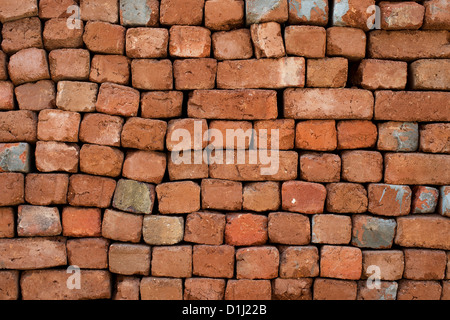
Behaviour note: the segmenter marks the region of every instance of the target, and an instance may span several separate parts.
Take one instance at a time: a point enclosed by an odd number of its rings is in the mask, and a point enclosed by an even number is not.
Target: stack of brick
[[[213,300],[396,299],[450,299],[450,4],[439,0],[393,2],[366,0],[2,0],[0,7],[1,48],[0,55],[0,299],[209,299]],[[237,162],[238,150],[268,149],[260,140],[273,130],[279,130],[278,171],[263,175],[264,160],[242,163]],[[233,160],[215,164],[202,156],[207,148],[229,148],[236,141],[202,140],[207,132],[224,133],[241,128],[244,136],[231,152]],[[200,161],[179,164],[171,155],[179,150],[179,128],[194,135],[181,148],[193,159],[200,153]],[[79,268],[80,288],[68,286],[69,266]]]

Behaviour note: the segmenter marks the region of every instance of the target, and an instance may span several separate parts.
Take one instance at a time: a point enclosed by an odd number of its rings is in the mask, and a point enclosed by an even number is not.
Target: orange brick
[[[399,250],[362,250],[363,258],[363,272],[361,278],[366,279],[374,274],[374,270],[369,266],[378,266],[380,273],[380,280],[398,280],[403,277],[404,267],[404,255],[403,251]]]
[[[68,21],[67,18],[53,18],[45,22],[43,33],[44,46],[47,51],[65,48],[81,48],[83,45],[83,41],[84,23],[80,20],[78,20],[80,28],[76,28],[70,29],[67,26]]]
[[[81,19],[85,21],[90,20],[95,20],[107,22],[112,23],[117,23],[119,19],[118,18],[118,2],[114,0],[80,0],[80,13]]]
[[[217,68],[217,63],[216,59],[204,58],[194,59],[175,60],[173,67],[175,83],[175,88],[178,90],[213,89],[215,87],[215,83]]]
[[[126,31],[126,55],[131,58],[166,58],[167,56],[169,37],[169,33],[167,29],[159,28],[146,28],[143,27],[139,28],[131,28]]]
[[[0,300],[17,300],[19,297],[20,288],[19,290],[19,277],[20,279],[19,271],[15,270],[2,270],[0,273],[0,283],[2,290],[0,293]]]
[[[446,123],[433,123],[429,124],[425,124],[420,126],[419,150],[423,152],[442,153],[450,154],[450,145],[447,143],[450,139],[450,124]]]
[[[107,209],[104,213],[102,221],[102,237],[118,241],[136,243],[140,242],[142,234],[143,216],[136,214]]]
[[[139,300],[139,296],[140,286],[141,279],[135,276],[130,276],[120,275],[116,277],[115,290],[113,297],[113,300]]]
[[[357,283],[354,281],[329,279],[319,278],[314,279],[313,294],[313,300],[356,300],[357,294]]]
[[[205,18],[205,25],[208,29],[213,30],[228,30],[237,28],[243,26],[244,22],[244,1],[240,0],[209,0],[205,2],[204,12]]]
[[[26,110],[37,111],[45,109],[50,109],[55,108],[56,94],[55,86],[52,80],[42,80],[34,83],[29,83],[19,86],[15,87],[15,95],[20,109]]]
[[[279,253],[277,247],[267,246],[262,247],[244,248],[237,249],[236,254],[236,279],[272,279],[278,277]]]
[[[91,62],[91,67],[89,79],[90,81],[99,83],[108,82],[119,83],[117,84],[127,85],[129,81],[130,75],[130,61],[127,57],[119,55],[94,55]]]
[[[255,55],[257,59],[264,58],[278,58],[282,57],[286,55],[286,51],[284,45],[283,38],[281,34],[281,27],[279,23],[273,22],[268,22],[260,24],[254,24],[250,26],[251,36],[255,51]]]
[[[35,160],[37,170],[41,172],[52,172],[61,171],[75,173],[78,171],[79,161],[79,152],[80,150],[77,144],[51,141],[39,141],[36,143]]]
[[[281,203],[280,196],[280,186],[278,182],[268,181],[266,182],[260,182],[248,183],[244,185],[243,192],[243,210],[247,210],[259,212],[268,211],[273,211],[279,209]]]
[[[439,300],[441,296],[442,290],[441,284],[437,281],[426,281],[404,280],[400,280],[399,283],[397,296],[397,300]]]
[[[347,82],[348,70],[348,61],[346,58],[338,57],[328,57],[320,59],[307,59],[306,87],[327,87],[334,88],[345,87]]]
[[[7,81],[0,81],[0,110],[13,110],[15,105],[14,96],[14,86],[11,82]]]
[[[160,18],[161,24],[166,25],[201,25],[203,18],[203,12],[204,4],[205,0],[162,0],[160,7]]]
[[[304,279],[285,279],[277,278],[272,281],[272,300],[312,300],[312,293],[311,286],[312,288],[313,279],[306,278]]]
[[[150,272],[150,265],[151,249],[149,246],[141,244],[114,243],[110,246],[108,259],[109,263],[109,270],[113,273],[124,275],[142,275],[147,276]]]
[[[15,1],[8,0],[3,3],[2,9],[0,12],[0,22],[3,23],[19,19],[26,17],[35,16],[38,14],[38,9],[37,2],[33,0],[27,0],[19,3]]]
[[[352,221],[350,217],[342,215],[326,214],[313,215],[312,219],[311,242],[313,243],[334,244],[332,245],[341,244],[349,244],[351,239],[352,225]]]
[[[185,181],[181,182],[169,182],[157,185],[156,187],[156,191],[158,199],[158,204],[159,212],[163,214],[167,214],[188,213],[198,211],[200,208],[200,187],[197,183],[190,181]]]
[[[212,33],[212,47],[213,53],[215,58],[219,60],[236,59],[250,59],[253,55],[253,49],[251,39],[250,31],[247,29],[237,29],[235,30],[218,32]]]
[[[67,8],[72,5],[76,5],[78,3],[74,0],[40,0],[39,3],[39,18],[43,19],[60,18],[66,18],[70,17],[73,13],[67,13]]]
[[[50,79],[50,75],[48,65],[47,54],[44,49],[32,48],[28,48],[19,51],[9,58],[8,69],[10,78],[14,85],[18,85],[29,82],[35,82],[41,80]]]
[[[342,165],[342,179],[347,181],[363,183],[370,182],[380,182],[383,176],[383,159],[382,154],[376,151],[345,151],[341,153]]]
[[[181,246],[160,246],[154,247],[152,251],[151,272],[152,276],[163,277],[188,278],[192,276],[192,246],[183,245]]]
[[[108,258],[109,240],[100,238],[84,238],[82,239],[71,239],[67,241],[67,247],[68,263],[71,265],[75,265],[83,269],[106,269],[108,266]]]
[[[280,278],[298,278],[317,277],[319,274],[319,253],[317,247],[311,246],[305,246],[299,247],[289,246],[291,247],[286,247],[281,250],[280,263]]]
[[[295,121],[292,119],[277,119],[275,120],[263,120],[254,122],[254,134],[255,132],[254,142],[257,147],[271,149],[272,147],[272,141],[274,135],[278,135],[278,149],[281,150],[289,150],[294,148],[295,132]],[[273,144],[273,148],[277,148],[276,144]]]
[[[148,119],[144,119],[137,117],[132,117],[127,119],[127,120],[123,127],[121,134],[121,143],[123,147],[151,151],[164,151],[164,145],[167,128],[167,124],[165,121]]]
[[[182,279],[176,279],[156,277],[145,277],[141,279],[140,288],[140,295],[142,300],[183,300],[183,283]]]
[[[121,117],[97,113],[90,114],[86,114],[81,122],[80,129],[79,138],[81,142],[88,143],[111,146],[119,147],[120,145],[122,126],[124,121]]]
[[[59,49],[57,50],[52,50],[49,54],[49,62],[50,72],[52,80],[56,82],[63,80],[88,80],[90,71],[90,54],[88,50],[80,49]]]
[[[102,83],[99,89],[96,105],[96,111],[112,115],[117,115],[127,117],[132,117],[137,115],[139,107],[140,98],[140,94],[138,90],[125,86],[117,84],[111,83]]]
[[[4,207],[0,208],[0,238],[13,238],[15,235],[15,218],[14,211],[12,207]]]
[[[267,242],[268,238],[267,223],[267,217],[262,215],[250,214],[249,213],[245,214],[233,213],[226,216],[227,223],[225,229],[225,243],[230,245],[239,246],[244,246],[261,245]]]
[[[304,245],[309,244],[311,237],[310,223],[308,217],[297,213],[279,212],[273,212],[268,214],[268,236],[271,243],[277,243],[291,245]]]
[[[148,151],[128,151],[123,165],[123,169],[122,176],[126,178],[144,182],[157,184],[162,182],[166,169],[166,155],[162,153],[158,152]],[[152,170],[148,170],[148,168],[152,168]]]
[[[335,213],[362,213],[366,211],[368,206],[368,201],[367,192],[363,185],[354,183],[331,183],[326,186],[327,191],[326,208],[327,211]]]
[[[282,23],[288,20],[288,5],[287,1],[281,0],[270,0],[266,2],[262,5],[258,0],[249,0],[245,2],[246,6],[246,25],[261,23],[270,21],[274,21]]]
[[[257,280],[242,279],[238,280],[229,280],[226,287],[225,294],[225,300],[271,300],[271,292],[272,292],[270,280]]]
[[[208,125],[205,119],[184,118],[182,119],[178,119],[170,120],[168,123],[166,139],[166,147],[169,151],[192,150],[201,150],[207,147],[207,140],[203,138],[208,129]],[[185,135],[185,131],[189,133],[189,135]]]
[[[361,278],[362,264],[362,253],[360,249],[352,247],[342,246],[336,246],[326,245],[321,248],[320,255],[320,277],[327,277],[350,280],[357,280]]]
[[[86,173],[94,175],[99,175],[111,177],[115,177],[119,176],[122,170],[122,165],[124,158],[123,152],[118,149],[110,147],[91,144],[84,144],[80,151],[80,171]]]
[[[445,251],[414,249],[404,249],[405,264],[405,268],[403,276],[404,278],[414,280],[441,280],[445,278],[445,274],[447,259]]]
[[[184,292],[184,300],[223,300],[224,296],[225,287],[226,283],[224,279],[216,279],[194,278],[189,278],[184,283],[185,287]]]
[[[311,182],[340,182],[341,166],[341,158],[337,155],[329,153],[320,153],[306,152],[301,154],[300,159],[300,173],[301,179]]]
[[[331,27],[327,29],[327,48],[326,52],[327,56],[340,56],[348,58],[350,60],[357,60],[365,58],[366,48],[366,34],[360,29],[345,27]]]
[[[18,207],[17,228],[17,233],[19,237],[51,236],[55,236],[60,235],[62,230],[58,208],[54,207],[33,206],[27,205],[22,205]]]
[[[322,213],[324,209],[325,200],[327,192],[325,187],[322,184],[299,181],[288,181],[283,183],[281,192],[282,194],[282,206],[283,210],[309,214]]]
[[[186,58],[205,58],[210,56],[211,46],[211,32],[207,28],[196,26],[174,26],[170,28],[169,53],[171,57]]]
[[[83,41],[88,49],[93,52],[97,53],[110,54],[116,54],[120,55],[124,53],[125,49],[125,34],[126,30],[124,27],[100,21],[88,21],[85,26],[83,37]]]
[[[377,137],[378,133],[376,125],[370,121],[362,120],[347,120],[337,122],[337,131],[338,149],[357,149],[370,148],[374,147],[377,141]]]
[[[222,180],[218,179],[203,179],[201,183],[202,203],[202,208],[205,209],[228,210],[240,210],[242,207],[242,200],[243,202],[242,193],[242,183],[238,182]]]
[[[425,11],[424,7],[420,4],[411,1],[404,3],[396,3],[384,2],[380,3],[380,8],[381,16],[380,20],[381,24],[381,29],[388,30],[398,30],[407,29],[414,30],[419,29],[422,25]]]
[[[296,133],[295,144],[296,148],[302,149],[324,151],[330,151],[336,149],[337,143],[337,136],[335,122],[334,120],[311,120],[307,121],[299,122],[296,127]]]
[[[4,23],[2,30],[2,37],[3,39],[1,44],[2,50],[6,53],[10,55],[20,50],[33,47],[43,49],[42,33],[42,29],[40,20],[36,17],[32,17]]]
[[[131,64],[132,82],[133,87],[138,89],[149,90],[171,90],[173,87],[172,64],[170,60],[165,59],[161,60],[141,59],[134,59]]]
[[[101,177],[82,174],[77,174],[70,177],[69,183],[68,202],[73,206],[77,206],[96,207],[105,208],[110,206],[112,197],[116,186],[116,181],[111,178]]]
[[[81,121],[81,117],[79,113],[67,111],[48,109],[40,111],[38,119],[37,136],[39,140],[50,141],[73,142],[78,142],[78,138],[79,126]]]
[[[284,34],[286,45],[286,54],[291,55],[302,56],[308,58],[324,58],[326,49],[326,32],[325,28],[316,26],[289,26],[285,28]]]
[[[195,245],[193,248],[193,275],[202,277],[223,278],[232,278],[234,274],[235,258],[235,249],[233,246],[225,245],[216,246],[206,245]]]
[[[71,237],[101,237],[101,210],[96,208],[87,208],[65,207],[62,212],[62,219],[63,235]]]
[[[143,92],[141,95],[141,117],[146,118],[171,118],[180,117],[182,113],[183,93],[178,91],[152,91],[148,92]]]
[[[208,245],[219,245],[223,243],[224,237],[225,224],[226,222],[224,214],[213,212],[195,212],[187,215],[186,220],[184,235],[184,241]]]
[[[375,6],[375,0],[349,0],[344,2],[333,0],[334,5],[332,8],[332,22],[333,26],[350,27],[359,28],[365,31],[369,31],[369,26],[368,21],[370,20],[372,13],[368,8]]]

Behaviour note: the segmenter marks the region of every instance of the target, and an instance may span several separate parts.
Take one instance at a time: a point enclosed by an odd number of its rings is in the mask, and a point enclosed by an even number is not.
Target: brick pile
[[[365,0],[2,0],[0,4],[1,39],[0,77],[0,299],[351,299],[450,299],[450,3],[441,0],[383,2]],[[198,123],[200,132],[224,132],[228,129],[254,129],[257,134],[244,137],[241,147],[249,154],[251,146],[264,149],[257,138],[273,128],[279,130],[279,170],[269,175],[261,175],[262,159],[256,163],[177,163],[170,155],[180,145],[172,139],[178,128],[194,133]],[[209,141],[197,142],[195,136],[182,147],[194,155],[208,147]],[[80,267],[80,289],[69,286],[68,266]],[[228,147],[229,141],[214,140],[215,147]],[[375,274],[381,280],[375,288],[369,285]]]

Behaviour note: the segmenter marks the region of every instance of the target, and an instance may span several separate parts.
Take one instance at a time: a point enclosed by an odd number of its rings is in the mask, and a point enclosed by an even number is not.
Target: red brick
[[[159,28],[146,28],[143,27],[139,28],[131,28],[126,31],[126,55],[131,58],[166,58],[167,56],[169,37],[169,33],[167,29]]]
[[[112,146],[120,146],[120,140],[123,122],[124,122],[123,118],[116,116],[107,115],[103,114],[86,114],[83,118],[80,127],[79,139],[83,142],[88,143]]]
[[[372,93],[368,90],[344,88],[335,89],[321,88],[314,88],[296,89],[290,88],[285,90],[283,94],[284,106],[284,115],[286,118],[303,119],[355,119],[368,120],[372,119],[373,113],[373,105],[374,101]]]
[[[268,220],[266,216],[247,213],[242,214],[238,213],[233,213],[226,216],[227,223],[225,227],[225,243],[236,246],[244,246],[261,245],[266,243],[268,239],[268,232],[267,228]]]
[[[441,300],[450,300],[450,281],[443,281],[442,284],[442,291]]]
[[[205,0],[162,0],[160,8],[160,18],[161,24],[166,25],[201,25],[203,18],[203,9]]]
[[[310,24],[315,25],[326,26],[328,22],[329,7],[328,0],[316,2],[312,2],[308,0],[288,0],[289,8],[289,24]]]
[[[196,157],[204,157],[203,156],[203,150],[196,150],[191,153],[191,159],[190,163],[180,163],[176,160],[174,160],[170,155],[167,160],[168,161],[167,170],[168,168],[169,179],[172,181],[176,180],[199,179],[204,179],[209,177],[208,163],[202,158],[201,163],[196,164],[195,161]]]
[[[62,212],[62,217],[63,235],[70,237],[101,237],[101,210],[96,208],[85,208],[65,207]]]
[[[434,213],[438,203],[439,193],[439,189],[425,186],[415,186],[413,189],[413,196],[411,206],[411,213]]]
[[[261,148],[285,150],[289,150],[294,148],[295,132],[295,121],[292,119],[278,119],[274,120],[263,120],[254,122],[254,139],[253,143],[255,143],[257,147]],[[275,143],[272,147],[272,137],[278,135],[278,148]]]
[[[404,265],[404,256],[403,251],[399,250],[362,250],[363,258],[363,270],[361,278],[366,279],[370,277],[375,275],[374,270],[371,269],[370,266],[377,266],[379,269],[379,274],[380,280],[398,280],[403,277]]]
[[[450,156],[442,155],[411,153],[402,154],[396,153],[387,153],[385,156],[385,174],[384,179],[386,183],[397,184],[418,184],[445,185],[450,183],[450,171],[442,169],[450,166]]]
[[[7,271],[0,271],[0,285],[2,289],[0,291],[0,300],[18,300],[20,291],[19,286],[19,271],[15,270]]]
[[[358,291],[357,300],[396,300],[398,286],[397,282],[391,282],[383,281],[379,282],[379,288],[375,287],[375,288],[371,287],[366,281],[358,281]]]
[[[139,59],[134,59],[131,64],[132,81],[133,87],[138,89],[149,90],[171,90],[173,87],[172,64],[170,60],[165,59],[161,60]]]
[[[229,30],[237,28],[243,26],[244,22],[244,1],[240,0],[209,0],[205,2],[204,12],[205,18],[204,22],[206,27],[211,30]]]
[[[342,165],[342,179],[347,181],[363,183],[370,182],[380,182],[383,176],[383,159],[382,154],[376,151],[363,151],[358,150],[354,151],[345,151],[341,153]]]
[[[154,245],[171,245],[179,243],[183,240],[184,230],[184,218],[175,216],[153,215],[144,216],[142,231],[143,239],[147,244]]]
[[[445,278],[445,273],[447,261],[447,257],[445,251],[414,249],[404,249],[405,264],[405,268],[403,276],[405,279],[418,280],[441,280]]]
[[[52,236],[60,235],[62,230],[58,208],[54,207],[46,207],[36,206],[22,205],[18,207],[17,231],[18,237]]]
[[[387,249],[392,247],[396,229],[396,221],[393,219],[389,219],[374,217],[370,215],[360,214],[352,216],[352,245],[361,248],[383,249]]]
[[[136,243],[140,242],[142,233],[143,215],[140,215],[113,210],[106,209],[103,216],[102,225],[102,237],[118,241]]]
[[[274,21],[282,23],[288,20],[288,5],[287,1],[281,0],[272,0],[265,2],[262,6],[258,0],[247,0],[246,3],[246,25],[261,23],[270,21]]]
[[[411,82],[411,88],[415,90],[450,90],[450,59],[421,59],[411,63],[409,67]]]
[[[434,123],[430,124],[424,124],[420,126],[419,150],[423,152],[442,153],[450,153],[450,146],[448,142],[450,139],[450,124],[446,123]]]
[[[153,26],[154,27],[159,26],[159,22],[160,12],[159,8],[160,6],[160,1],[156,0],[142,0],[137,2],[128,0],[120,2],[120,10],[119,14],[120,18],[120,24],[126,26],[131,27],[138,26],[149,27]]]
[[[395,61],[372,59],[364,59],[360,63],[356,72],[355,83],[365,89],[373,90],[384,89],[405,89],[407,78],[407,70],[408,66],[406,62],[400,61]]]
[[[0,132],[0,142],[20,142],[24,141],[29,142],[34,142],[37,140],[36,135],[37,121],[37,117],[35,113],[30,111],[24,110],[18,111],[12,111],[0,112],[0,127],[3,129]],[[18,123],[22,124],[19,126],[15,125]]]
[[[437,281],[424,281],[404,280],[400,280],[398,290],[397,296],[397,300],[439,300],[441,296],[442,289],[441,284]]]
[[[310,150],[326,151],[330,151],[336,149],[337,143],[336,125],[334,120],[310,120],[308,121],[304,121],[297,123],[296,129],[295,144],[296,148]]]
[[[327,192],[326,210],[330,212],[337,213],[364,213],[367,209],[368,203],[367,192],[363,185],[354,183],[331,183],[326,186]]]
[[[88,49],[93,52],[97,53],[112,54],[116,54],[120,55],[124,53],[125,49],[125,34],[126,30],[124,27],[100,21],[88,21],[86,24],[83,36],[83,41]]]
[[[50,141],[46,142],[42,141],[38,141],[36,144],[35,158],[36,162],[36,168],[41,172],[51,172],[60,171],[74,173],[78,172],[79,154],[79,147],[75,144],[69,144],[61,142]]]
[[[376,215],[396,216],[400,216],[409,214],[411,206],[411,195],[412,195],[410,187],[400,185],[378,184],[369,184],[368,188],[369,202],[368,211]]]
[[[26,173],[30,171],[30,145],[27,143],[0,143],[0,172],[21,172]]]
[[[76,0],[39,0],[39,18],[43,19],[60,18],[66,18],[70,17],[73,13],[73,11],[68,13],[67,11],[69,7],[73,5],[77,5]]]
[[[283,210],[309,214],[322,213],[324,209],[325,200],[327,192],[325,187],[322,184],[299,181],[288,181],[283,183],[282,188],[282,206]]]
[[[73,142],[78,142],[78,133],[81,117],[79,113],[67,111],[47,109],[48,110],[43,110],[39,113],[37,133],[38,140],[50,141]]]
[[[140,295],[142,300],[183,300],[183,284],[182,279],[175,279],[155,277],[145,277],[141,279],[140,290]]]
[[[429,215],[425,216],[415,216],[401,217],[397,218],[397,231],[395,240],[395,244],[405,247],[427,248],[449,250],[450,246],[450,242],[448,238],[448,235],[450,231],[450,221],[444,217],[436,215]]]
[[[33,47],[42,49],[43,47],[41,23],[39,18],[35,17],[31,17],[4,23],[2,30],[2,36],[3,40],[1,44],[2,50],[6,53],[10,55],[20,50]]]
[[[103,83],[100,87],[97,99],[96,106],[96,111],[108,114],[114,115],[118,115],[128,117],[136,116],[138,112],[140,98],[140,94],[138,90],[125,86],[117,84],[111,83]]]
[[[77,266],[83,269],[107,269],[108,265],[108,260],[107,262],[108,255],[109,241],[105,239],[99,238],[86,238],[84,239],[71,239],[67,241],[67,246],[68,264]]]
[[[242,183],[238,182],[215,179],[203,179],[201,183],[202,205],[202,209],[230,210],[240,210],[242,207]]]
[[[116,185],[116,181],[110,178],[100,177],[80,174],[70,176],[68,198],[69,204],[73,206],[87,206],[104,208],[109,207]]]
[[[106,146],[93,145],[89,144],[84,144],[80,151],[80,171],[88,174],[115,177],[119,176],[122,170],[122,165],[124,157],[123,152],[118,149]]]
[[[229,280],[226,287],[225,294],[225,300],[271,300],[271,284],[270,280],[257,280],[241,279],[239,280]]]
[[[377,126],[373,122],[366,120],[347,120],[337,122],[337,131],[338,149],[357,149],[370,148],[374,147],[377,142],[377,134],[378,136]]]
[[[267,246],[265,247],[241,248],[236,250],[236,279],[272,279],[278,277],[279,253],[277,247]]]
[[[425,13],[424,18],[423,29],[446,29],[448,30],[450,26],[450,22],[448,14],[450,9],[449,8],[448,3],[437,0],[428,0],[423,3],[425,9]]]
[[[313,300],[356,300],[357,294],[357,284],[355,281],[341,280],[318,278],[314,279],[313,294]]]
[[[334,88],[345,87],[347,82],[348,70],[348,61],[346,58],[338,57],[331,57],[333,58],[313,59],[307,59],[306,87],[329,87]]]
[[[119,55],[94,55],[91,62],[91,69],[89,79],[90,81],[95,82],[101,83],[106,82],[112,82],[124,85],[128,84],[130,76],[130,61],[127,57]]]
[[[70,80],[88,80],[90,71],[90,56],[89,51],[82,49],[57,49],[59,50],[54,50],[49,53],[49,61],[50,71],[51,77],[53,81]]]
[[[340,182],[341,164],[341,158],[337,155],[329,153],[319,153],[307,152],[300,155],[300,175],[301,179],[311,182]]]
[[[80,11],[81,19],[85,21],[88,20],[95,20],[108,22],[113,23],[117,23],[119,19],[118,18],[118,2],[115,0],[80,0]]]
[[[289,87],[303,87],[305,84],[305,75],[306,71],[305,64],[305,59],[302,57],[284,57],[279,59],[259,59],[224,61],[218,63],[217,76],[217,87],[222,89],[269,88],[279,89]]]
[[[439,203],[438,212],[439,213],[444,216],[450,217],[450,186],[443,186],[441,187],[440,188],[440,199]]]
[[[67,27],[68,22],[67,18],[53,18],[45,22],[43,33],[43,37],[44,45],[45,49],[49,51],[57,49],[68,48],[81,48],[83,45],[83,39],[84,25],[81,20],[76,20],[80,24],[80,28],[75,28],[71,29]]]
[[[169,151],[192,150],[201,150],[207,147],[207,141],[204,137],[208,129],[208,125],[205,119],[184,118],[182,119],[178,119],[170,120],[168,123],[166,139],[166,147]]]
[[[197,212],[191,213],[187,215],[186,220],[184,235],[184,241],[196,243],[200,244],[213,245],[219,245],[223,243],[224,234],[225,226],[225,215],[220,213],[205,211],[207,212]]]
[[[308,278],[300,279],[285,279],[277,278],[272,281],[272,300],[312,300],[312,291],[311,289],[313,280]]]
[[[212,279],[194,278],[190,278],[185,280],[184,300],[223,300],[224,296],[225,286],[226,284],[224,279]]]
[[[313,246],[296,247],[292,246],[281,249],[280,266],[280,278],[294,278],[317,277],[319,274],[319,253],[317,248]]]
[[[14,211],[12,207],[1,207],[0,210],[0,238],[13,238],[15,235],[15,218]]]
[[[253,55],[253,49],[251,39],[250,31],[247,29],[237,29],[235,30],[218,32],[212,33],[212,47],[213,53],[215,58],[219,60],[238,59],[250,59]]]
[[[0,80],[2,80],[3,81],[8,79],[7,60],[7,55],[2,51],[0,51]]]
[[[190,181],[184,181],[182,182],[171,182],[160,184],[156,187],[156,191],[158,199],[159,212],[163,214],[167,214],[188,213],[200,210],[200,187],[197,183]]]
[[[369,33],[367,51],[370,58],[398,60],[410,61],[425,58],[450,58],[450,48],[446,47],[448,40],[448,31],[424,31],[420,30],[414,31],[392,31],[376,30]]]
[[[398,30],[407,29],[416,30],[422,26],[425,8],[420,4],[411,1],[409,2],[398,3],[384,2],[379,3],[381,15],[380,19],[381,25],[381,29],[386,30]]]
[[[280,196],[280,186],[278,182],[268,181],[266,182],[260,182],[248,183],[244,185],[243,192],[243,210],[247,210],[259,212],[268,211],[273,211],[279,209],[281,203]]]
[[[138,244],[114,243],[109,247],[109,270],[113,273],[124,275],[142,275],[147,276],[150,272],[150,265],[151,249],[148,245]]]
[[[141,95],[141,117],[146,118],[169,118],[180,117],[182,113],[183,93],[176,91],[153,91],[149,92],[143,92]]]
[[[14,97],[14,86],[11,82],[7,81],[0,81],[0,110],[10,110],[14,109],[15,104]]]
[[[326,52],[327,56],[340,56],[348,58],[350,60],[359,60],[364,58],[366,53],[366,36],[364,32],[360,29],[344,27],[331,27],[327,29],[327,47]]]
[[[206,245],[195,245],[193,248],[193,275],[202,277],[225,278],[232,278],[234,274],[235,258],[235,249],[233,246],[225,245],[216,246]]]
[[[65,81],[59,81],[57,85],[57,89],[56,104],[58,108],[66,111],[81,112],[90,112],[95,111],[95,102],[97,97],[98,85],[94,83],[85,82]]]
[[[215,59],[207,58],[201,58],[199,59],[193,59],[175,60],[173,67],[175,83],[175,88],[178,90],[214,89],[217,69],[217,62]]]
[[[196,26],[174,26],[170,28],[169,53],[171,57],[186,58],[205,58],[210,56],[211,46],[211,32],[207,28]]]
[[[357,280],[361,278],[362,264],[362,254],[360,249],[352,247],[342,246],[334,246],[326,245],[321,248],[320,257],[320,277],[327,277],[350,280]]]
[[[208,138],[210,143],[209,146],[212,146],[216,149],[248,149],[253,139],[253,127],[252,122],[248,121],[239,121],[217,120],[212,120],[209,124],[210,134]],[[216,129],[220,134],[215,135]]]
[[[302,56],[308,58],[321,58],[325,57],[326,43],[326,32],[325,28],[316,26],[289,26],[285,28],[284,34],[286,45],[286,54],[291,55]]]
[[[157,120],[144,119],[136,117],[132,117],[127,120],[124,126],[121,134],[122,146],[128,148],[132,148],[144,150],[164,150],[164,144],[167,127],[167,123],[163,121]]]
[[[151,272],[152,276],[182,278],[188,278],[192,276],[192,246],[182,245],[184,246],[160,246],[154,247],[152,251]]]
[[[375,6],[375,0],[360,0],[338,1],[334,1],[332,16],[332,23],[334,26],[349,27],[359,28],[367,31],[370,29],[368,21],[370,20],[372,13],[369,8]]]
[[[255,55],[257,59],[264,58],[279,58],[286,55],[282,34],[281,36],[281,27],[279,23],[273,22],[267,22],[260,24],[254,24],[250,26],[251,37],[255,51]]]
[[[56,94],[55,86],[53,82],[49,80],[42,80],[35,83],[30,83],[24,84],[15,88],[15,95],[20,109],[26,110],[37,111],[45,109],[50,109],[55,108],[55,104]]]
[[[18,85],[29,82],[34,82],[39,80],[50,79],[46,50],[34,48],[29,48],[21,50],[10,57],[8,67],[9,75],[14,85]]]
[[[311,235],[312,233],[311,241],[312,243],[327,244],[349,244],[351,239],[352,225],[352,221],[350,217],[342,215],[326,214],[320,214],[312,216],[312,226]]]
[[[38,5],[36,0],[27,0],[19,2],[10,0],[4,1],[0,10],[0,21],[2,24],[6,22],[37,15],[38,11]]]
[[[141,278],[134,276],[128,276],[120,275],[116,277],[115,290],[113,297],[113,300],[139,300],[139,295]]]
[[[166,155],[162,153],[150,151],[128,151],[123,165],[123,169],[122,176],[126,178],[144,182],[158,184],[162,182],[166,169]],[[153,170],[149,170],[150,167]]]
[[[276,92],[271,90],[247,90],[197,90],[193,92],[188,101],[188,116],[194,118],[216,119],[243,120],[276,119],[278,113]]]
[[[276,212],[268,214],[268,236],[271,243],[277,243],[291,245],[304,245],[309,244],[311,238],[310,235],[310,224],[309,219],[305,216],[300,214],[284,212]]]

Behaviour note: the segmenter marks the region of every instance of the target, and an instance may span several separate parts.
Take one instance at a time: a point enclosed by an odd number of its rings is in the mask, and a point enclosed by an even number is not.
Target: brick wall
[[[0,4],[1,49],[0,54],[0,299],[276,299],[399,299],[450,299],[450,3],[441,0],[384,2],[366,0],[4,0]],[[271,150],[277,170],[264,172],[263,151]],[[218,155],[220,148],[228,148],[227,157]],[[181,150],[184,162],[172,157]],[[182,133],[190,138],[180,144]],[[226,133],[231,130],[236,134],[229,139]],[[278,141],[270,139],[277,132]]]

